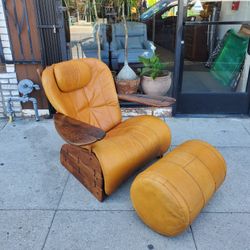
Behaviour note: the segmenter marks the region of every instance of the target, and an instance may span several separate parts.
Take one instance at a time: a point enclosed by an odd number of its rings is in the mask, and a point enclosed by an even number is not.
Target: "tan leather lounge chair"
[[[134,117],[122,122],[121,112],[113,79],[109,68],[103,63],[96,59],[87,58],[85,59],[73,60],[55,64],[45,69],[42,74],[42,81],[45,92],[49,100],[57,111],[54,117],[55,125],[58,132],[68,144],[63,145],[61,151],[61,162],[98,200],[102,201],[106,195],[113,193],[121,183],[131,175],[136,169],[152,159],[161,156],[168,149],[171,140],[171,136],[169,128],[161,119],[151,116],[144,116]],[[144,98],[140,96],[119,96],[124,99],[162,106],[171,105],[175,99],[165,98],[155,100],[148,97]]]

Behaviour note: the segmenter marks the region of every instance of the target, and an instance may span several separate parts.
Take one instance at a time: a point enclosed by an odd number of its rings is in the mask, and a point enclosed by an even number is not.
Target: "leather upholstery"
[[[137,169],[152,159],[163,154],[169,148],[171,139],[171,133],[169,128],[161,119],[151,116],[141,116],[137,117],[131,118],[120,124],[108,132],[106,136],[103,140],[97,142],[92,146],[92,150],[96,155],[100,162],[104,176],[105,192],[109,195],[126,179]]]
[[[42,81],[45,92],[49,100],[58,112],[80,121],[99,127],[107,132],[105,138],[91,145],[91,150],[97,156],[103,172],[105,193],[109,195],[133,172],[147,162],[156,157],[161,155],[168,149],[171,139],[171,135],[169,127],[160,119],[152,116],[142,116],[131,118],[121,123],[121,113],[113,79],[110,71],[105,64],[95,59],[86,58],[84,59],[70,61],[53,65],[45,69],[42,75]],[[87,78],[84,74],[77,72],[80,78],[75,76],[75,63],[77,66],[87,64],[90,69],[91,77],[87,85]],[[55,69],[60,69],[60,79],[67,90],[67,81],[70,83],[72,91],[66,93],[61,91],[56,80],[55,73]],[[81,80],[84,82],[83,87],[78,89],[81,84]],[[72,84],[76,80],[76,88]],[[64,71],[67,74],[63,80]],[[63,71],[64,67],[68,68]]]
[[[72,62],[74,61],[70,62],[63,62],[54,66],[54,73],[57,84],[59,89],[63,92],[71,92],[82,88],[90,82],[91,78],[91,71],[90,67],[86,63],[78,61]],[[70,63],[70,68],[69,66]]]
[[[73,60],[50,66],[43,71],[42,78],[43,87],[45,91],[46,95],[53,106],[58,112],[70,117],[100,128],[107,131],[117,125],[121,122],[121,113],[112,75],[107,66],[103,63],[96,59],[88,58],[83,59]],[[69,70],[65,71],[64,77],[74,76],[75,72],[73,71],[70,73],[70,68],[72,70],[75,68],[71,66],[75,64],[82,63],[83,66],[87,64],[91,70],[91,80],[86,86],[80,89],[66,93],[62,92],[59,87],[55,77],[55,67],[63,65],[64,67],[67,66]]]
[[[184,143],[176,148],[160,160],[136,177],[131,188],[131,198],[135,209],[141,219],[150,227],[159,233],[170,236],[174,236],[184,231],[193,221],[202,209],[208,202],[214,193],[221,185],[226,175],[226,164],[221,154],[213,147],[207,143],[197,140],[193,140]]]

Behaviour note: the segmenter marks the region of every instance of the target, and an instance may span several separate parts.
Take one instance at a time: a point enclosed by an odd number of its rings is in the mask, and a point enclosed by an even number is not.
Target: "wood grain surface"
[[[71,118],[62,114],[58,113],[54,115],[54,120],[55,126],[57,131],[64,140],[70,144],[81,146],[88,145],[93,143],[104,138],[106,133],[102,129],[92,126],[88,124]]]
[[[86,149],[76,146],[68,144],[64,144],[61,149],[60,158],[61,164],[78,180],[101,202],[106,196],[104,190],[104,181],[101,167],[99,162],[94,153],[91,152]]]
[[[175,103],[176,100],[173,98],[165,96],[152,96],[140,94],[126,95],[118,94],[118,98],[121,100],[127,101],[134,102],[147,105],[149,106],[158,107],[166,107],[170,106]]]

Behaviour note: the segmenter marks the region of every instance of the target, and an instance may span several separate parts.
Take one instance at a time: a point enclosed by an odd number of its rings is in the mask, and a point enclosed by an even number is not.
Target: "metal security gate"
[[[66,37],[65,26],[65,15],[66,9],[63,5],[62,0],[3,0],[3,4],[10,38],[11,47],[13,58],[4,58],[2,51],[1,41],[0,44],[0,52],[1,62],[7,64],[15,64],[18,81],[27,78],[40,85],[40,91],[33,91],[32,96],[37,98],[39,108],[44,109],[48,108],[48,102],[43,90],[39,77],[37,73],[37,69],[42,69],[46,66],[68,59],[67,44],[69,37]],[[23,104],[23,108],[31,108],[30,104]]]
[[[70,41],[67,33],[69,33],[65,31],[65,25],[66,9],[63,5],[61,0],[35,0],[36,4],[37,14],[37,26],[39,30],[41,40],[42,50],[42,64],[45,66],[62,61],[69,59],[67,45]]]
[[[37,30],[36,19],[36,10],[33,0],[3,0],[3,5],[5,13],[8,28],[8,32],[10,37],[10,42],[12,53],[12,58],[1,58],[5,60],[1,61],[6,64],[15,64],[15,68],[17,76],[18,81],[27,78],[31,80],[36,83],[40,84],[40,80],[36,72],[37,69],[42,69],[41,65],[42,61],[40,47],[40,39],[39,34]],[[39,108],[47,108],[47,101],[44,94],[42,90],[40,91],[34,91],[31,95],[37,99]],[[28,103],[23,104],[23,108],[31,108],[32,106]]]

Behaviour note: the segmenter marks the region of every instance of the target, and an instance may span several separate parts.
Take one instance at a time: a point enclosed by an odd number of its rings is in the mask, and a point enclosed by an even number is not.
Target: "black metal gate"
[[[70,59],[67,47],[68,41],[67,32],[67,27],[65,27],[65,14],[67,10],[63,5],[62,0],[36,0],[37,18],[37,26],[39,30],[41,42],[42,50],[42,62],[43,66],[51,65],[51,64]]]
[[[48,108],[48,102],[41,85],[40,79],[37,73],[37,69],[42,70],[45,66],[62,61],[70,59],[70,54],[67,49],[70,41],[69,29],[67,17],[67,10],[64,5],[64,0],[3,0],[3,5],[8,27],[8,31],[10,38],[10,42],[13,58],[5,58],[3,51],[3,47],[0,38],[0,62],[4,64],[15,64],[15,67],[18,81],[27,78],[36,83],[39,83],[41,87],[41,91],[35,91],[31,94],[37,98],[39,108]],[[30,108],[29,104],[24,104],[22,108]]]

